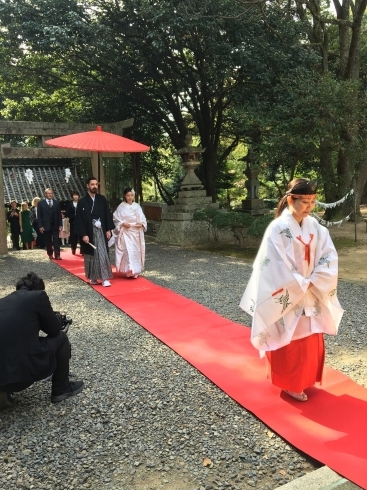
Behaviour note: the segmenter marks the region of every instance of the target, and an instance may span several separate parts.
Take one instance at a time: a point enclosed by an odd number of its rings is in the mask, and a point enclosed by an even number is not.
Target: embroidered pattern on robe
[[[324,333],[336,335],[343,313],[336,294],[338,273],[338,260],[336,251],[327,229],[310,216],[303,218],[302,228],[287,209],[269,225],[265,233],[253,266],[253,271],[239,306],[253,317],[251,341],[263,356],[266,351],[274,350],[290,343],[301,315],[310,317],[310,333]],[[305,243],[309,249],[305,255]],[[313,235],[316,239],[310,240]],[[301,240],[295,238],[300,236]]]

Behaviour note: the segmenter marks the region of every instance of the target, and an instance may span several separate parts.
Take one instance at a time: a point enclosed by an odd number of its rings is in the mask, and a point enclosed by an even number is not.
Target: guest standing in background
[[[115,227],[114,233],[115,237],[115,258],[116,270],[127,277],[137,278],[140,273],[144,270],[145,256],[145,247],[144,232],[147,228],[147,223],[143,212],[139,204],[134,201],[135,193],[130,187],[123,190],[123,201],[117,208],[113,216]]]
[[[48,256],[51,260],[53,253],[56,260],[61,260],[60,253],[60,244],[59,233],[62,229],[62,222],[60,206],[59,202],[53,198],[53,190],[48,187],[45,191],[45,198],[38,203],[37,210],[39,229],[40,233],[42,233],[45,239],[45,243]]]
[[[20,212],[17,208],[17,204],[14,199],[10,204],[10,209],[7,214],[7,220],[10,225],[11,241],[12,239],[13,249],[20,250],[19,242],[20,232],[20,223],[19,218]]]
[[[28,203],[22,201],[21,207],[21,211],[19,217],[21,236],[22,242],[26,250],[33,248],[33,244],[34,238],[32,232],[32,227],[31,222],[30,211],[28,208]]]
[[[108,241],[111,237],[111,231],[115,228],[106,198],[102,195],[98,193],[98,183],[96,177],[89,177],[87,181],[87,194],[79,200],[77,208],[75,232],[82,237],[82,251],[84,255],[85,276],[90,280],[90,284],[94,285],[98,284],[98,280],[102,280],[102,285],[106,287],[111,286],[109,280],[113,277],[110,260],[108,254]],[[93,248],[90,244],[93,244]]]
[[[62,229],[59,234],[59,236],[61,243],[63,246],[67,244],[67,241],[70,235],[70,229],[69,220],[66,216],[65,218],[65,212],[63,211],[61,212],[62,220]]]
[[[30,213],[32,226],[35,231],[37,235],[36,242],[36,248],[43,249],[45,248],[45,243],[43,234],[40,233],[39,228],[37,212],[37,206],[40,200],[42,200],[38,197],[35,197],[32,201],[32,206],[30,210]]]
[[[70,242],[72,254],[75,255],[77,247],[77,244],[79,240],[79,236],[75,233],[75,229],[76,215],[78,203],[80,196],[79,191],[72,191],[72,201],[68,203],[66,208],[65,215],[69,220],[70,228]],[[81,255],[83,250],[80,250]]]

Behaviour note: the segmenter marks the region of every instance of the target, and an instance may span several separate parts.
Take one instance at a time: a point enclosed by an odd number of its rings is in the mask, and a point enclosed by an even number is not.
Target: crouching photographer
[[[34,383],[52,375],[52,385],[51,402],[58,402],[81,392],[84,386],[83,381],[69,381],[69,369],[70,345],[66,334],[63,330],[67,325],[67,320],[53,311],[48,297],[45,291],[44,281],[34,273],[30,272],[16,283],[16,291],[0,299],[0,408],[7,408],[12,406],[14,401],[10,393],[22,391]],[[40,331],[47,333],[46,337],[39,336]]]

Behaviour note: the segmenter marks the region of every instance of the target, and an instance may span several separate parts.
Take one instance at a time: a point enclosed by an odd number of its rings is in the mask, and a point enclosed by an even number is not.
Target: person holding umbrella
[[[79,200],[76,212],[76,219],[74,232],[82,237],[81,247],[84,258],[85,273],[91,284],[94,285],[98,284],[98,280],[102,280],[102,285],[106,287],[111,286],[109,280],[113,277],[111,265],[108,254],[108,241],[111,237],[111,231],[115,228],[105,195],[98,194],[98,180],[94,177],[89,177],[86,184],[87,190],[86,195]]]

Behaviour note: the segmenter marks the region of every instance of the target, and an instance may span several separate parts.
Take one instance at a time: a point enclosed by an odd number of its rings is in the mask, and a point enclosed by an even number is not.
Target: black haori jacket
[[[90,243],[94,243],[93,238],[93,228],[92,219],[100,219],[107,250],[108,252],[108,241],[106,237],[106,231],[112,230],[115,228],[110,210],[106,199],[103,195],[97,194],[95,196],[95,201],[93,206],[93,201],[88,193],[78,201],[76,217],[75,228],[74,233],[82,237],[88,235]],[[94,249],[89,245],[82,241],[81,242],[81,247],[82,253],[89,255],[94,255]]]

